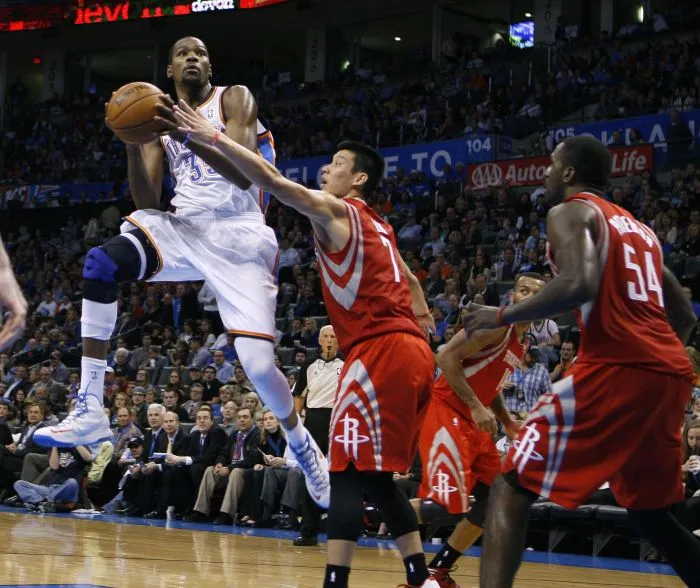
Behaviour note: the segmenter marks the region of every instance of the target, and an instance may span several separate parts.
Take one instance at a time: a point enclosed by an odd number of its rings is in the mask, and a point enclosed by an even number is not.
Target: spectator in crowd
[[[210,367],[213,367],[216,371],[216,379],[220,382],[228,382],[229,379],[233,377],[233,365],[226,360],[225,357],[224,352],[220,350],[215,350],[213,354],[214,360]]]
[[[238,431],[236,435],[230,438],[218,457],[215,465],[207,468],[199,488],[193,512],[184,519],[196,523],[210,520],[209,516],[212,497],[216,488],[227,487],[216,524],[229,525],[233,523],[239,507],[239,501],[243,491],[243,476],[245,472],[261,461],[261,456],[258,450],[260,443],[260,430],[255,426],[253,414],[250,409],[242,408],[238,410]]]
[[[142,431],[148,426],[148,405],[146,402],[146,389],[141,386],[136,386],[132,391],[132,400],[133,408],[136,412],[135,423]]]
[[[520,420],[525,420],[541,395],[551,391],[551,382],[548,371],[539,361],[539,349],[532,344],[523,356],[519,364],[506,379],[501,389],[508,410]]]
[[[576,358],[576,346],[574,342],[570,341],[565,341],[561,346],[561,358],[559,363],[555,367],[551,373],[550,376],[552,382],[555,382],[567,376],[566,375],[574,365]]]
[[[223,383],[216,378],[216,369],[210,366],[204,369],[204,375],[202,383],[203,391],[203,401],[215,404],[219,402],[219,391]]]
[[[167,411],[172,412],[177,415],[179,422],[189,422],[190,418],[187,410],[180,406],[180,394],[179,389],[170,388],[165,390],[163,393],[163,405]]]
[[[125,406],[118,409],[116,413],[117,421],[117,426],[114,430],[113,436],[111,441],[114,448],[114,455],[118,457],[122,455],[130,439],[137,437],[141,437],[142,433],[134,423],[130,421],[130,410]]]
[[[188,444],[180,456],[175,450],[166,457],[165,464],[170,467],[166,471],[163,484],[168,486],[171,490],[171,498],[176,512],[191,514],[195,493],[199,489],[206,470],[214,465],[218,457],[223,450],[227,442],[227,436],[225,431],[215,425],[210,407],[203,405],[196,412],[196,428],[188,438]]]
[[[196,414],[202,405],[203,391],[203,385],[197,383],[190,386],[190,399],[183,403],[181,407],[187,414],[187,419],[183,422],[190,422],[195,421]]]
[[[532,338],[539,349],[540,353],[540,362],[547,367],[556,360],[558,354],[557,350],[561,345],[561,339],[558,326],[555,321],[546,318],[546,320],[532,322],[527,331],[528,336]]]
[[[189,436],[180,429],[180,422],[176,412],[168,410],[163,416],[163,429],[167,443],[164,453],[167,454],[165,463],[159,463],[157,472],[152,475],[150,479],[154,486],[151,492],[155,498],[155,509],[144,515],[144,519],[167,519],[167,508],[175,503],[173,496],[175,489],[173,483],[173,470],[177,465],[168,464],[167,456],[182,454],[189,445]]]
[[[207,349],[203,347],[203,342],[201,337],[197,335],[192,337],[189,342],[190,353],[187,362],[190,366],[196,366],[203,370],[213,362],[211,356]]]
[[[30,483],[22,480],[15,482],[14,488],[20,500],[29,511],[36,512],[56,512],[57,508],[68,510],[72,510],[78,501],[80,484],[86,465],[92,461],[94,457],[90,451],[81,445],[74,448],[64,449],[52,448],[49,455],[49,466],[51,471],[41,485]]]
[[[226,434],[229,437],[238,432],[237,423],[238,406],[232,401],[228,401],[223,405],[222,414],[222,418],[219,426]]]

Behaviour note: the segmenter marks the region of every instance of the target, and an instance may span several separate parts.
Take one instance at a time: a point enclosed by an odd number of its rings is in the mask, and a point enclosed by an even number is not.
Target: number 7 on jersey
[[[393,246],[393,245],[389,237],[389,234],[383,226],[372,219],[374,225],[384,246],[388,249],[391,261],[394,271],[394,279],[396,283],[400,283],[401,276]]]

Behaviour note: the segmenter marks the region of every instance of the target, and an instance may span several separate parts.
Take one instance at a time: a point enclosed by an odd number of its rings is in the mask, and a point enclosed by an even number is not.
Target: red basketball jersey
[[[669,323],[664,305],[663,286],[663,253],[661,245],[652,229],[637,220],[625,210],[591,193],[578,193],[564,201],[581,203],[595,212],[597,218],[596,247],[599,259],[601,278],[599,290],[595,299],[575,311],[581,332],[581,342],[577,361],[627,365],[692,378],[694,374],[683,345]],[[552,269],[556,275],[556,252],[550,249],[549,253]]]
[[[403,272],[392,227],[388,224],[360,199],[347,198],[343,201],[346,207],[350,231],[350,238],[342,250],[337,252],[328,252],[317,239],[316,248],[322,280],[322,291],[330,322],[334,327],[340,348],[346,355],[354,345],[363,340],[394,332],[405,332],[424,339],[423,333],[417,322],[412,309],[412,300],[407,280]]]
[[[504,381],[521,361],[525,348],[519,340],[515,325],[511,325],[502,340],[488,346],[470,358],[465,359],[462,363],[465,379],[483,405],[488,407],[497,396]],[[471,413],[468,407],[451,388],[445,377],[441,374],[438,378],[433,388],[433,395],[438,397],[455,410],[467,418],[471,419]]]

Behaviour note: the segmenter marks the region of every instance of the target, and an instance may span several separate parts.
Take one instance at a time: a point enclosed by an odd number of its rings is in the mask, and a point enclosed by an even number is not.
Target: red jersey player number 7
[[[407,499],[393,482],[393,472],[407,472],[414,458],[433,383],[434,359],[423,330],[434,326],[420,285],[398,254],[392,227],[364,201],[378,186],[385,170],[382,155],[364,144],[352,142],[341,143],[331,162],[322,170],[320,190],[309,189],[285,178],[276,168],[217,132],[209,123],[182,102],[173,109],[178,131],[189,134],[191,139],[217,146],[251,182],[311,219],[325,305],[346,360],[339,381],[330,425],[329,442],[331,500],[328,515],[328,562],[324,587],[346,588],[354,545],[362,531],[363,495],[366,491],[382,512],[404,559],[408,587],[438,588],[438,584],[429,578],[415,515]]]

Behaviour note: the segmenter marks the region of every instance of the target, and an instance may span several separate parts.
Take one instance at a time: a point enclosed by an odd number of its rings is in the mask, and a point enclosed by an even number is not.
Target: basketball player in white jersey
[[[329,495],[327,464],[318,447],[298,419],[287,382],[274,363],[275,312],[277,289],[274,275],[278,250],[273,230],[264,224],[265,194],[243,176],[215,146],[189,143],[189,135],[171,133],[144,145],[127,145],[129,185],[138,210],[126,218],[120,235],[87,252],[83,274],[85,281],[81,324],[83,340],[83,354],[78,409],[59,425],[47,428],[36,439],[41,445],[66,447],[92,444],[111,437],[108,419],[103,415],[103,391],[108,345],[117,317],[117,289],[120,282],[135,280],[174,282],[205,280],[214,291],[225,328],[236,335],[235,346],[241,365],[264,401],[285,427],[289,443],[306,476],[309,493],[320,506],[328,507]],[[274,164],[273,139],[258,118],[256,100],[244,86],[214,87],[210,82],[212,71],[207,47],[198,39],[186,36],[171,47],[167,74],[174,82],[176,94],[226,136]],[[175,181],[174,214],[158,212],[164,169],[162,155],[166,156]],[[161,116],[172,116],[172,101],[164,94]]]

